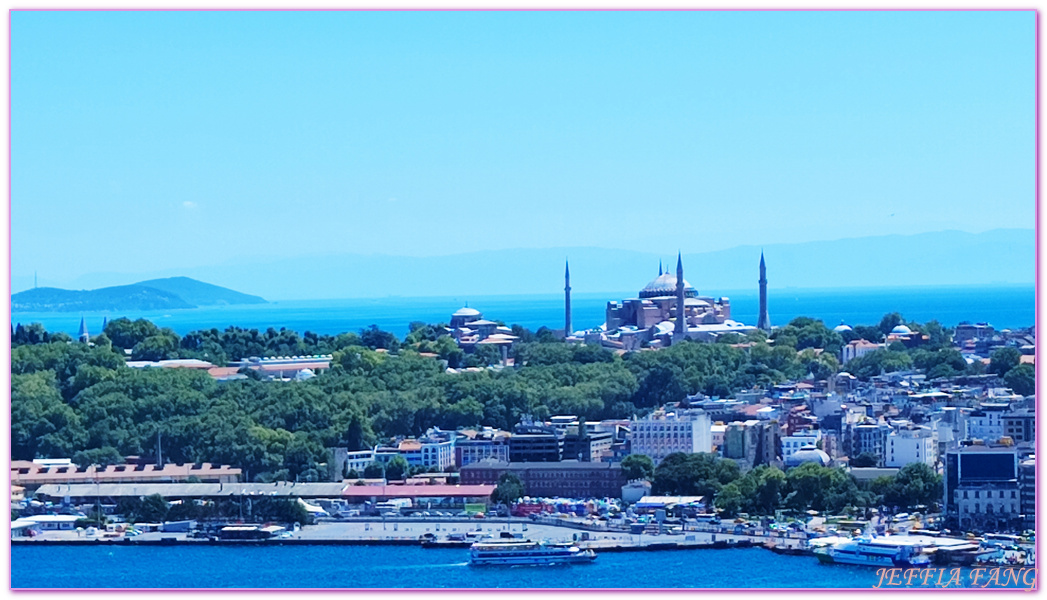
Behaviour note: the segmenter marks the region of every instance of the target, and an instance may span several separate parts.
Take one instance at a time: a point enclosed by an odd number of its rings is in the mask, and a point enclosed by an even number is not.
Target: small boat
[[[931,561],[929,556],[923,552],[923,546],[903,538],[906,536],[887,536],[883,537],[866,537],[822,545],[813,551],[820,562],[882,567],[921,568],[929,566]]]
[[[495,565],[559,565],[592,562],[597,557],[592,549],[583,549],[572,543],[553,543],[524,540],[505,540],[503,541],[481,541],[473,544],[470,549],[470,564],[478,566]]]

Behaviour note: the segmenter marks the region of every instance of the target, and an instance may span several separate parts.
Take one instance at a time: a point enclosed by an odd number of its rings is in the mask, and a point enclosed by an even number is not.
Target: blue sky
[[[970,232],[1034,226],[1035,17],[1033,12],[438,12],[146,12],[16,12],[12,13],[12,277],[24,279],[39,271],[42,285],[98,271],[133,273],[268,257],[348,253],[432,256],[493,249],[586,246],[675,254],[754,245],[957,229]]]

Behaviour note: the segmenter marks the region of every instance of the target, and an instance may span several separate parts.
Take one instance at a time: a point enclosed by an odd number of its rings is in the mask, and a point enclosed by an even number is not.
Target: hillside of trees
[[[153,455],[158,434],[168,461],[222,463],[243,468],[251,481],[323,479],[328,446],[363,449],[391,435],[418,435],[434,425],[444,429],[482,425],[509,429],[525,415],[543,418],[557,414],[581,415],[589,419],[627,418],[695,393],[726,397],[740,390],[810,377],[823,378],[841,368],[831,349],[845,340],[819,321],[801,318],[776,331],[771,345],[761,331],[712,344],[682,343],[663,350],[618,355],[600,347],[560,343],[546,330],[533,333],[514,325],[522,341],[514,347],[515,368],[447,374],[441,359],[452,366],[487,365],[498,359],[484,354],[463,355],[441,326],[414,323],[404,341],[375,327],[334,336],[270,329],[264,332],[234,328],[195,331],[181,337],[148,321],[113,320],[89,345],[73,343],[66,334],[49,334],[40,325],[18,326],[12,334],[12,458],[73,457],[78,464],[120,462],[125,455]],[[219,383],[203,372],[184,369],[132,369],[125,366],[124,350],[131,350],[133,359],[201,358],[218,364],[248,356],[334,354],[330,371],[302,382],[244,380]],[[942,330],[940,343],[918,350],[888,349],[857,360],[860,378],[897,366],[964,373]],[[999,368],[1022,369],[1001,359]],[[894,319],[885,317],[879,332]]]

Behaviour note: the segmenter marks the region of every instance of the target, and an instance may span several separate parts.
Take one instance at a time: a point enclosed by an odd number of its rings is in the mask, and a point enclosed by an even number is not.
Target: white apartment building
[[[788,459],[796,452],[805,446],[816,446],[823,436],[820,430],[807,430],[803,431],[799,431],[790,436],[781,437],[782,457],[783,461]]]
[[[982,403],[980,408],[970,413],[968,420],[968,439],[979,439],[989,442],[995,442],[1006,435],[1005,431],[1004,416],[1009,409],[1009,403]]]
[[[642,454],[649,457],[657,464],[670,454],[678,452],[689,453],[712,452],[712,427],[710,417],[702,409],[688,409],[675,413],[658,411],[647,417],[630,420],[631,454]]]
[[[936,433],[932,428],[921,426],[909,425],[895,429],[888,434],[885,450],[885,461],[884,466],[890,468],[899,468],[912,463],[922,463],[932,467],[936,466],[938,459],[938,442]]]
[[[375,462],[375,453],[373,449],[371,450],[347,452],[344,464],[344,468],[346,472],[350,471],[354,471],[361,476],[366,468]]]

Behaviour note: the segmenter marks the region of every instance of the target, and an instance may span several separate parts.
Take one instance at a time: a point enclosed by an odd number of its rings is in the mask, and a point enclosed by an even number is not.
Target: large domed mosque
[[[678,256],[676,274],[659,266],[659,274],[639,291],[636,298],[607,302],[606,321],[599,335],[604,345],[630,350],[647,347],[663,347],[685,339],[713,341],[720,335],[733,332],[744,333],[757,329],[731,319],[730,299],[726,297],[701,296],[696,288],[683,278],[682,256]],[[767,284],[761,255],[761,289]],[[761,315],[766,314],[765,295],[761,296]]]

